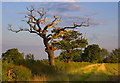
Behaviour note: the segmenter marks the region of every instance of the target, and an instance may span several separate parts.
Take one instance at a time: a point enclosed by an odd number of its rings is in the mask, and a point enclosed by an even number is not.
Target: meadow
[[[16,65],[11,63],[4,62],[2,68],[3,66],[2,76],[3,76],[2,80],[5,81],[118,81],[119,79],[120,73],[118,73],[118,63],[98,63],[80,62],[74,62],[68,63],[62,62],[58,60],[56,60],[56,65],[53,67],[52,67],[49,65],[47,60],[39,60],[35,61],[28,61],[25,63],[20,65]],[[11,71],[11,76],[8,76],[8,71]]]

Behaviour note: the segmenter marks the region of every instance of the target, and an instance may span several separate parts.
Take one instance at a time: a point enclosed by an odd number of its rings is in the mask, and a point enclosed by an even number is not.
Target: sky
[[[31,7],[29,6],[35,4],[35,7],[43,7],[47,9],[48,8],[50,9],[47,15],[53,18],[54,14],[55,15],[62,17],[61,23],[56,26],[64,27],[65,26],[72,26],[74,21],[75,22],[80,23],[87,18],[90,18],[90,24],[94,26],[88,27],[83,27],[77,30],[80,32],[82,32],[86,39],[87,38],[88,39],[88,43],[89,45],[94,44],[98,44],[101,48],[105,48],[109,50],[107,51],[110,51],[115,48],[118,48],[118,3],[116,2],[80,2],[74,3],[76,2],[71,3],[63,2],[39,2],[33,3],[28,2],[24,3],[20,2],[15,2],[11,3],[6,0],[3,0],[7,2],[4,2],[2,4],[2,52],[4,52],[8,49],[14,48],[18,48],[20,52],[24,52],[25,54],[29,53],[33,53],[35,55],[35,59],[46,59],[47,57],[47,53],[44,52],[44,48],[45,48],[42,41],[43,41],[40,37],[34,34],[30,34],[29,32],[25,32],[15,33],[8,31],[8,24],[12,24],[15,28],[16,29],[19,27],[29,28],[29,26],[24,22],[20,20],[24,19],[24,17],[26,13],[26,7]],[[60,52],[61,51],[55,51],[55,56],[58,56]]]
[[[118,2],[120,0],[2,0],[0,1],[7,2],[26,2],[24,1],[29,2]]]

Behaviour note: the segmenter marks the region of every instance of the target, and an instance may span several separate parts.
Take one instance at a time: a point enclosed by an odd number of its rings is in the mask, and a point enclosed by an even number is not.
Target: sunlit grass
[[[34,75],[32,79],[29,81],[46,81],[46,77],[43,73],[41,77],[41,75]]]
[[[85,62],[73,62],[69,63],[61,62],[56,62],[56,66],[53,67],[46,64],[44,64],[40,62],[36,62],[34,63],[26,66],[24,63],[24,67],[25,69],[28,68],[32,73],[32,78],[31,76],[30,81],[107,81],[111,79],[116,79],[116,76],[118,76],[118,64],[104,63],[105,64],[96,63],[96,64]],[[8,65],[8,68],[10,64],[5,64],[4,62],[4,68],[7,68]]]
[[[118,66],[120,63],[106,63],[105,66],[107,71],[108,77],[109,75],[109,80],[112,81],[118,81],[120,77],[119,68],[119,66]]]
[[[118,75],[119,71],[118,73],[118,64],[116,63],[106,63],[105,66],[110,75]]]
[[[96,71],[99,66],[95,66],[97,65],[87,68],[83,69],[79,69],[79,71],[75,73],[71,74],[69,74],[70,81],[86,81],[87,77],[88,79],[90,75],[95,72],[95,69]]]

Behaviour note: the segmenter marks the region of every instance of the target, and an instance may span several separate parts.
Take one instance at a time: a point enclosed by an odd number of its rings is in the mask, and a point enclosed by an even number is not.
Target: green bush
[[[64,71],[65,69],[65,63],[61,61],[57,60],[55,63],[55,67],[56,71]]]
[[[16,79],[18,81],[29,81],[32,76],[32,75],[31,71],[27,68],[23,66],[15,66],[15,67],[14,71],[15,69]]]
[[[8,81],[9,80],[14,81],[16,79],[9,78],[7,74],[9,73],[7,72],[15,66],[11,63],[8,63],[6,60],[3,64],[2,62],[2,81]]]
[[[29,81],[31,79],[32,75],[31,71],[27,68],[23,66],[17,66],[11,63],[9,63],[6,61],[5,60],[2,64],[2,81]]]

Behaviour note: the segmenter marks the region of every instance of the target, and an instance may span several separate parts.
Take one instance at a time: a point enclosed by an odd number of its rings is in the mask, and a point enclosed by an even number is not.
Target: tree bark
[[[44,44],[46,48],[45,49],[45,50],[48,54],[49,63],[52,67],[53,66],[55,65],[54,60],[54,52],[53,47],[49,45],[48,40],[47,38],[42,39],[44,40]]]
[[[68,55],[67,59],[67,63],[70,63],[71,61],[71,49],[67,50]]]
[[[52,66],[54,66],[55,65],[54,60],[54,51],[52,50],[50,50],[46,53],[48,53],[49,64]]]
[[[71,59],[69,57],[67,60],[67,63],[70,63],[71,61]]]

